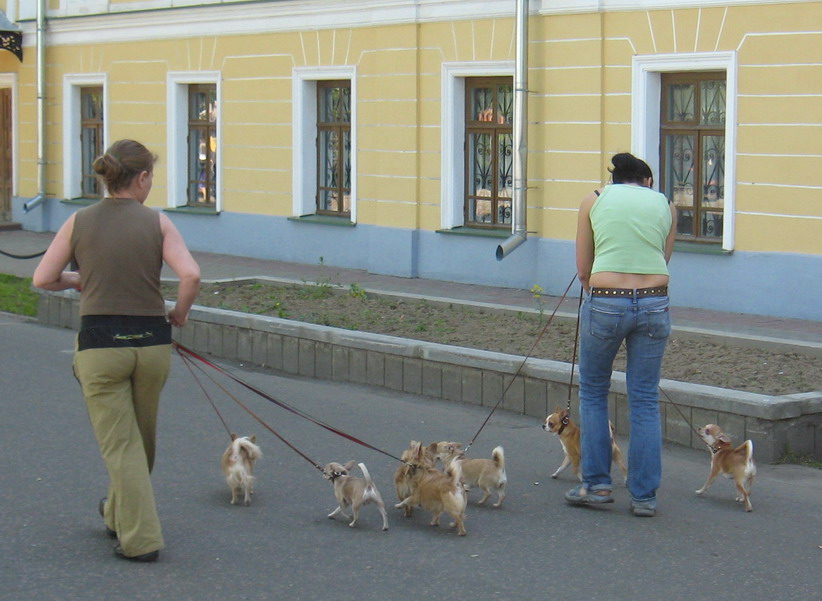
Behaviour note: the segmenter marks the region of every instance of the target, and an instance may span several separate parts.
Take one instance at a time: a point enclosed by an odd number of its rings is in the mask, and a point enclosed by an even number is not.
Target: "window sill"
[[[163,212],[179,213],[195,215],[200,215],[217,216],[221,213],[214,207],[199,207],[182,205],[178,207],[167,207],[163,208]]]
[[[479,228],[467,226],[459,226],[449,229],[442,229],[436,230],[436,233],[455,235],[505,239],[511,235],[510,229],[483,228]]]
[[[86,206],[92,205],[98,202],[102,198],[75,197],[77,198],[73,198],[63,199],[60,202],[64,204]]]
[[[288,217],[288,220],[297,223],[310,223],[314,224],[347,227],[352,227],[357,225],[348,218],[344,217],[338,217],[326,215],[311,214],[309,215]]]
[[[722,255],[729,255],[733,253],[733,251],[723,249],[720,244],[712,243],[703,243],[687,241],[675,241],[674,246],[674,253],[678,252],[699,254]]]

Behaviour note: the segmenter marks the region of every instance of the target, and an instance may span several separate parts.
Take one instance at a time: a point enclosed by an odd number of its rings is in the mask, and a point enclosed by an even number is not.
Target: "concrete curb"
[[[366,384],[452,401],[505,409],[540,419],[567,403],[571,366],[565,363],[532,358],[523,363],[523,357],[317,325],[278,318],[196,306],[192,310],[188,326],[174,331],[174,339],[192,350],[228,360],[243,362],[299,376]],[[661,381],[662,437],[668,442],[703,449],[704,445],[692,428],[717,422],[737,440],[752,439],[758,461],[776,462],[786,454],[822,459],[822,391],[776,397],[669,380]],[[38,320],[44,324],[78,329],[79,294],[70,291],[40,294]],[[630,432],[624,373],[613,374],[611,416],[618,433],[626,435]],[[575,376],[572,393],[575,400],[577,392]],[[520,376],[513,378],[522,364]]]

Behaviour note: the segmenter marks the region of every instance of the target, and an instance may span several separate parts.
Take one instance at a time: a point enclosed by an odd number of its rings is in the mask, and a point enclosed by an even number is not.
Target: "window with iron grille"
[[[317,82],[317,169],[318,167],[316,205],[318,214],[346,217],[350,217],[351,204],[351,85],[349,80],[326,80]]]
[[[80,141],[81,194],[85,198],[100,198],[103,192],[102,185],[96,175],[92,166],[95,159],[104,153],[103,86],[80,87],[80,116],[81,120]]]
[[[666,73],[662,75],[660,163],[662,192],[675,204],[678,213],[677,239],[717,243],[722,242],[725,187],[725,133],[726,111],[726,78],[723,72],[689,72],[685,73]]]
[[[188,88],[188,147],[187,151],[188,173],[187,201],[189,206],[215,207],[216,203],[217,137],[217,92],[215,84],[190,84]]]
[[[511,77],[491,77],[487,78],[467,78],[465,84],[465,186],[464,215],[465,225],[483,227],[510,227],[512,215],[513,162],[513,81]]]

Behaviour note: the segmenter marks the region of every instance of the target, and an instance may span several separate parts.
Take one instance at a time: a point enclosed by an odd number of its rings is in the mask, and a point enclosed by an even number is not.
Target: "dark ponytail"
[[[619,153],[614,155],[611,161],[614,167],[608,170],[612,175],[612,182],[615,184],[627,183],[632,184],[643,184],[646,179],[654,177],[650,167],[642,160],[629,153]]]

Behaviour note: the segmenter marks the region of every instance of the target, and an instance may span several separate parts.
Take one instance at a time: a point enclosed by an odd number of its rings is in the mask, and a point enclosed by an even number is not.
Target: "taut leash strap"
[[[172,343],[177,349],[196,359],[202,363],[209,366],[238,384],[282,408],[331,432],[358,444],[396,460],[402,462],[401,459],[387,452],[365,442],[332,426],[328,425],[305,413],[294,408],[239,378],[226,370],[177,342],[173,341]],[[274,433],[283,440],[279,435]]]
[[[553,320],[555,316],[577,277],[575,273],[545,325],[540,332],[526,355],[511,379],[505,387],[499,399],[483,422],[474,436],[464,449],[466,453],[474,443],[477,438],[501,403],[513,383],[519,375],[522,369]]]

